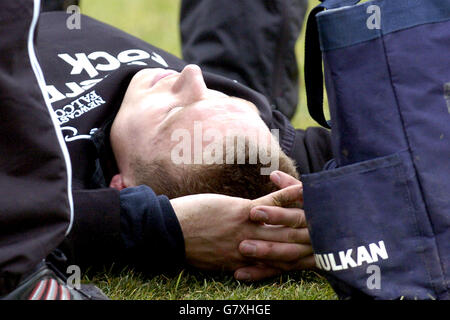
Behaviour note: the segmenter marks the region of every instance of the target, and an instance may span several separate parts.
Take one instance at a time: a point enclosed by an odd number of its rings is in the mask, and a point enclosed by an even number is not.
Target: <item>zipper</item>
[[[39,17],[41,5],[41,0],[34,0],[33,16],[28,35],[28,42],[27,44],[29,59],[39,87],[52,121],[59,144],[64,158],[67,177],[67,193],[70,210],[70,221],[66,231],[66,236],[70,233],[73,223],[73,218],[74,214],[72,192],[72,170],[70,156],[56,117],[45,90],[46,85],[43,73],[36,56],[34,45],[34,38],[36,27]]]

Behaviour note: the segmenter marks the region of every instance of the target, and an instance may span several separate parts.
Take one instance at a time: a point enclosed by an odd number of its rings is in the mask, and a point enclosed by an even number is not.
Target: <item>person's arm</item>
[[[141,186],[125,188],[120,191],[121,213],[121,232],[125,247],[123,256],[121,257],[122,263],[130,265],[144,272],[168,272],[177,271],[184,266],[185,260],[185,248],[183,234],[176,214],[168,198],[162,195],[157,196],[152,189],[142,184]]]
[[[110,188],[87,190],[72,190],[74,209],[74,219],[71,231],[59,248],[67,255],[70,264],[74,264],[78,265],[83,269],[93,267],[100,267],[111,263],[116,259],[117,255],[123,247],[123,243],[120,232],[120,196],[119,191]]]
[[[255,200],[251,200],[215,194],[201,194],[172,199],[171,202],[179,220],[184,235],[187,264],[197,268],[207,270],[226,270],[233,271],[260,262],[272,268],[282,266],[278,265],[277,258],[263,257],[243,255],[238,249],[241,242],[245,240],[251,240],[263,245],[277,243],[277,248],[282,252],[288,252],[293,245],[298,244],[305,247],[306,251],[300,254],[311,254],[309,242],[309,235],[306,229],[295,226],[282,226],[283,222],[279,223],[279,226],[272,226],[253,221],[249,218],[252,211],[257,207],[273,208],[277,212],[276,206],[287,206],[298,203],[301,199],[302,189],[301,185],[293,185]],[[293,260],[297,259],[296,252],[287,253],[286,259]]]
[[[295,51],[295,45],[300,33],[305,13],[307,9],[307,0],[278,0],[268,1],[262,0],[240,1],[218,0],[184,0],[181,7],[180,24],[183,59],[190,63],[197,64],[205,71],[221,75],[241,83],[261,93],[268,98],[271,104],[289,118],[294,115],[298,100],[299,77]]]
[[[320,127],[309,127],[305,129],[295,129],[287,118],[277,110],[262,110],[260,112],[262,119],[270,119],[269,125],[270,129],[280,129],[280,145],[289,157],[295,160],[298,173],[301,175],[322,171],[326,163],[333,158],[331,143],[331,132],[327,129]]]
[[[83,267],[103,266],[108,263],[114,262],[120,266],[128,265],[146,273],[174,271],[185,266],[185,262],[193,267],[209,270],[233,270],[254,265],[257,260],[266,264],[265,269],[260,266],[254,280],[264,278],[264,271],[269,277],[271,269],[286,270],[296,267],[289,264],[278,264],[277,259],[281,256],[271,257],[258,255],[249,257],[239,252],[240,243],[245,240],[257,241],[259,246],[276,243],[279,250],[284,253],[282,259],[289,261],[298,258],[298,254],[305,256],[310,255],[309,236],[306,229],[288,225],[285,221],[274,223],[283,226],[278,228],[250,220],[250,214],[255,207],[273,208],[271,215],[281,212],[274,206],[283,206],[298,202],[301,198],[301,187],[293,185],[258,199],[252,200],[212,194],[203,194],[183,197],[170,200],[163,196],[156,196],[151,189],[145,186],[124,189],[120,192],[114,189],[105,189],[74,192],[76,215],[74,227],[68,239],[74,254],[76,263]]]
[[[70,263],[78,265],[84,269],[89,268],[98,269],[113,263],[117,266],[130,266],[145,272],[176,271],[184,266],[184,240],[178,221],[168,199],[163,196],[158,196],[147,186],[125,188],[121,191],[111,188],[88,190],[77,190],[73,191],[74,204],[75,210],[74,214],[75,218],[73,228],[61,248],[68,256]]]
[[[295,134],[294,143],[289,156],[296,161],[298,171],[300,175],[318,172],[323,170],[326,163],[332,159],[333,157],[331,145],[331,136],[330,131],[321,127],[310,127],[304,130],[296,129]]]

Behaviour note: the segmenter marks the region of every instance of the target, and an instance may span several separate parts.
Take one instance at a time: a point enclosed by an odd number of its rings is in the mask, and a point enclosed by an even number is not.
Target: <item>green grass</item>
[[[124,270],[118,276],[108,272],[97,273],[93,278],[84,277],[86,282],[94,283],[112,299],[117,300],[327,300],[336,299],[335,293],[324,278],[312,271],[301,271],[288,273],[278,277],[257,283],[244,283],[237,281],[229,274],[224,273],[212,274],[196,271],[182,271],[177,275],[168,276],[164,275],[158,275],[150,278],[129,270]]]
[[[177,276],[166,276],[160,275],[148,278],[129,270],[125,270],[118,275],[106,271],[84,280],[96,283],[107,295],[113,299],[127,300],[160,299],[204,299],[275,300],[323,300],[336,299],[336,295],[326,281],[314,272],[308,271],[291,273],[262,282],[254,284],[241,283],[234,280],[230,274],[210,274],[198,272],[184,271]],[[179,0],[81,0],[82,13],[114,26],[155,45],[181,58],[180,34],[178,29]],[[292,121],[295,127],[302,128],[316,124],[308,115],[306,107],[306,97],[303,84],[300,88],[300,104]],[[296,47],[300,72],[303,80],[304,29]],[[310,6],[315,5],[319,1],[311,1]]]

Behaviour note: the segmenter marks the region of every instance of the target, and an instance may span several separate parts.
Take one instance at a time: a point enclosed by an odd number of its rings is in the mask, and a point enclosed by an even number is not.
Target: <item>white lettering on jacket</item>
[[[345,270],[349,268],[355,268],[365,264],[371,264],[377,262],[380,258],[384,260],[389,258],[384,242],[379,240],[378,244],[374,243],[369,244],[368,248],[365,246],[359,246],[354,252],[352,248],[335,253],[315,254],[316,266],[320,269],[327,271],[336,271]]]
[[[120,52],[116,57],[109,53],[104,51],[96,51],[88,54],[84,53],[75,53],[73,56],[67,53],[58,54],[58,57],[64,61],[72,67],[70,75],[79,75],[85,72],[90,78],[79,83],[73,82],[64,83],[69,90],[58,88],[54,85],[47,85],[46,87],[49,100],[52,103],[68,98],[72,98],[81,94],[103,80],[108,75],[101,77],[99,71],[106,72],[111,72],[118,69],[122,64],[133,65],[131,64],[147,65],[146,60],[150,59],[164,67],[168,67],[167,63],[162,56],[154,52],[149,53],[143,50],[137,49],[130,49]]]
[[[58,119],[60,125],[68,122],[71,120],[79,117],[93,109],[94,109],[101,105],[106,104],[102,97],[97,94],[94,89],[88,93],[75,100],[68,104],[54,111]]]

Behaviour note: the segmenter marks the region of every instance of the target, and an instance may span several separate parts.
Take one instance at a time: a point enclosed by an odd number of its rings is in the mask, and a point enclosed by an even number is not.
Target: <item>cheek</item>
[[[137,151],[145,160],[151,162],[157,159],[167,159],[171,162],[171,152],[174,147],[173,143],[170,140],[170,136],[168,137],[163,135],[157,134],[159,135],[154,136],[150,143],[146,143],[144,147]]]
[[[167,116],[171,109],[170,102],[168,99],[164,99],[164,97],[158,96],[148,96],[143,99],[141,99],[139,103],[133,106],[134,110],[134,117],[136,124],[140,124],[141,129],[149,128],[153,128],[161,124]]]
[[[207,97],[212,98],[228,98],[229,96],[222,92],[215,90],[209,89],[206,95]]]

